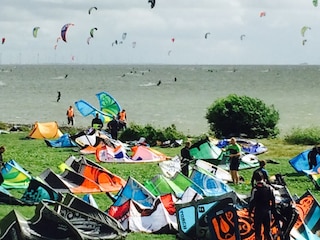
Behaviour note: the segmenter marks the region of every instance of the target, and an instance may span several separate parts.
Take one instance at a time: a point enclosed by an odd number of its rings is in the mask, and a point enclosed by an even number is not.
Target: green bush
[[[293,128],[289,134],[284,137],[284,139],[287,143],[291,144],[314,145],[318,145],[320,142],[320,127],[312,127],[308,128],[304,128],[306,129],[298,128]]]
[[[152,125],[148,124],[144,126],[138,125],[134,123],[130,123],[128,127],[123,131],[121,132],[119,136],[119,140],[123,142],[127,141],[131,141],[138,140],[142,137],[146,138],[147,143],[148,143],[152,146],[156,145],[157,141],[159,141],[163,142],[168,140],[173,141],[179,139],[181,139],[185,140],[186,136],[182,133],[178,131],[177,130],[175,125],[172,125],[168,127],[161,129],[155,129]]]
[[[251,138],[263,138],[274,137],[279,134],[279,130],[276,126],[279,120],[279,113],[275,109],[273,105],[269,107],[259,99],[253,98],[246,96],[239,96],[232,94],[224,98],[218,99],[209,107],[206,114],[206,118],[210,126],[210,130],[214,132],[217,137],[239,136],[240,134],[244,134]]]

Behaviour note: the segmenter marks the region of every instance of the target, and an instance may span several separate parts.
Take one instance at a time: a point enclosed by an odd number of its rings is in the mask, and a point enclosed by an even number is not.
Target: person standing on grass
[[[308,154],[307,158],[308,156],[309,169],[311,169],[316,166],[317,166],[317,156],[319,153],[318,147],[316,146],[314,146],[308,153]]]
[[[70,123],[73,127],[74,121],[74,111],[72,106],[69,106],[69,109],[67,111],[66,116],[67,114],[68,125],[70,125]]]
[[[124,109],[123,108],[121,112],[119,112],[118,116],[119,126],[119,130],[123,130],[121,129],[125,130],[127,125],[127,119],[126,110]]]
[[[4,146],[0,146],[0,185],[4,182],[4,178],[3,178],[1,170],[4,166],[3,156],[1,155],[5,152],[5,148]]]
[[[259,178],[258,174],[262,174],[263,178],[264,181],[270,185],[269,176],[267,170],[265,169],[266,161],[264,160],[260,160],[259,163],[259,168],[258,168],[253,172],[251,180],[251,183],[252,189],[255,185],[256,179]]]
[[[117,120],[115,115],[114,117],[113,115],[113,119],[109,122],[108,122],[107,126],[112,138],[112,139],[117,140],[118,132],[119,125]]]
[[[185,147],[182,148],[180,152],[181,156],[181,173],[188,177],[189,175],[189,164],[192,159],[193,161],[193,158],[190,153],[191,142],[189,141],[188,140],[185,144]]]
[[[222,150],[229,152],[230,170],[231,177],[234,184],[238,184],[239,182],[239,176],[238,172],[240,163],[241,150],[241,146],[237,143],[236,138],[232,137],[230,140],[230,144],[224,149]]]
[[[256,177],[257,182],[254,187],[251,196],[248,213],[250,218],[253,215],[255,234],[255,239],[258,240],[266,239],[269,240],[273,240],[271,232],[271,227],[270,225],[272,212],[275,212],[275,197],[272,189],[269,185],[265,183],[264,178],[261,172],[258,173]],[[264,238],[262,235],[262,225],[263,227],[263,232]]]
[[[99,117],[99,113],[96,113],[95,117],[96,118],[92,119],[92,123],[91,124],[92,128],[96,129],[97,130],[102,130],[103,126],[103,122],[102,121]]]

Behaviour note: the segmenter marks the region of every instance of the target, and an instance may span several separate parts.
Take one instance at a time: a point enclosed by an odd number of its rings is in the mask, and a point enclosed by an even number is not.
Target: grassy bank
[[[78,156],[78,152],[68,148],[48,148],[43,140],[37,140],[25,139],[29,132],[16,132],[8,134],[0,134],[0,145],[6,145],[6,151],[3,156],[5,161],[12,159],[16,160],[21,166],[30,171],[33,176],[37,176],[47,168],[50,168],[57,173],[60,173],[58,165],[63,162],[71,155]],[[305,150],[311,148],[311,146],[301,145],[292,145],[286,144],[282,139],[262,139],[261,142],[268,147],[269,151],[264,154],[259,156],[259,159],[272,159],[280,164],[267,164],[266,168],[271,176],[277,173],[285,174],[285,179],[291,194],[301,195],[309,188],[319,201],[320,199],[320,194],[311,182],[306,176],[297,174],[293,168],[289,165],[288,160]],[[105,168],[125,179],[131,176],[143,183],[161,172],[157,165],[152,163],[144,164],[129,164],[101,163]],[[240,193],[249,193],[251,188],[249,183],[253,169],[240,171],[240,173],[245,179],[245,183],[235,187],[235,190]],[[111,202],[105,194],[95,194],[94,196],[101,210],[105,210],[110,206]],[[170,156],[174,156],[180,154],[180,148],[155,148],[158,150]],[[13,207],[27,217],[31,217],[34,213],[34,207]],[[3,205],[0,209],[0,220],[14,208],[11,206]],[[146,239],[151,238],[149,234],[136,234],[131,233],[127,239]],[[175,239],[175,236],[165,235],[152,236],[153,239]],[[22,197],[24,190],[16,191],[11,192],[15,197]],[[95,161],[93,154],[86,157]]]

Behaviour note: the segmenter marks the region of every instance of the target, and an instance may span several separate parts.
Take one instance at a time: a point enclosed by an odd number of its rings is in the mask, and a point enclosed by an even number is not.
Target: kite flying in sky
[[[265,17],[266,16],[266,12],[265,11],[261,11],[263,12],[260,12],[260,17]]]
[[[33,37],[36,38],[38,33],[38,29],[39,31],[40,27],[34,27],[33,30]]]
[[[154,8],[155,4],[155,0],[148,0],[148,3],[152,4],[151,5],[151,9]]]
[[[88,12],[90,15],[93,9],[97,10],[97,7],[91,7],[88,11]]]
[[[99,30],[96,28],[92,28],[90,31],[90,35],[93,39],[94,35],[94,31]]]
[[[64,42],[67,42],[66,38],[66,34],[68,29],[70,26],[74,26],[74,24],[70,23],[68,23],[64,25],[61,30],[61,37]]]
[[[318,5],[318,0],[313,0],[313,4],[316,8]]]
[[[303,26],[301,29],[301,33],[302,37],[304,37],[305,33],[307,30],[311,30],[311,28],[307,26]]]

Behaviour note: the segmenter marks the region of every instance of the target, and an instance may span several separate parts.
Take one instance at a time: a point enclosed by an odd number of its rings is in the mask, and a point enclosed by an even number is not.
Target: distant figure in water
[[[174,79],[175,83],[177,80],[176,76]]]
[[[159,83],[158,81],[157,85],[158,87],[161,83],[161,80],[159,80]]]
[[[61,92],[60,91],[56,92],[58,93],[57,100],[58,103],[61,97]]]
[[[66,74],[65,77],[66,79],[68,76],[68,74]]]

